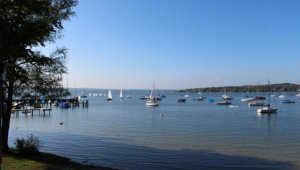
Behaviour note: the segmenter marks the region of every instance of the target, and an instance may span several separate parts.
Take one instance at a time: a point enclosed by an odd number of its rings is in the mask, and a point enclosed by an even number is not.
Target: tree
[[[47,94],[46,88],[52,89],[57,88],[61,89],[62,75],[68,70],[65,66],[66,56],[66,49],[64,48],[57,49],[54,53],[49,56],[42,55],[39,51],[35,51],[33,47],[41,46],[45,46],[46,43],[54,43],[56,39],[60,38],[63,27],[62,23],[68,20],[75,14],[73,8],[78,4],[77,0],[0,0],[0,54],[1,60],[7,61],[7,81],[4,86],[5,91],[5,104],[3,114],[2,141],[2,150],[6,152],[9,148],[7,143],[13,96],[21,89],[26,89],[40,94],[46,96]]]

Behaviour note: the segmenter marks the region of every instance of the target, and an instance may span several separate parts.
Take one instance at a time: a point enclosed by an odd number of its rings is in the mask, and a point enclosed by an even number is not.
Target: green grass
[[[28,154],[22,154],[18,153],[15,149],[10,151],[12,152],[3,154],[2,169],[3,170],[87,170],[111,169],[109,168],[102,167],[96,166],[84,165],[71,161],[70,159],[51,154],[47,153],[40,153],[32,155]]]

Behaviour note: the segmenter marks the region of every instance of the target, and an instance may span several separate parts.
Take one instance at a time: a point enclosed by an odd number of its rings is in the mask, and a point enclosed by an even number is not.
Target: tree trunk
[[[6,106],[3,113],[2,122],[2,139],[1,137],[2,145],[2,150],[3,152],[7,152],[9,150],[8,143],[8,138],[10,123],[11,114],[12,106],[13,88],[13,82],[10,81],[9,84],[8,90],[8,94],[6,102]]]

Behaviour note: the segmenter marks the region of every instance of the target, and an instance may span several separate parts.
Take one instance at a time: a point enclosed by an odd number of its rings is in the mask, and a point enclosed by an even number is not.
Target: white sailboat
[[[131,98],[131,96],[129,94],[128,89],[127,91],[128,95],[127,93],[126,98]]]
[[[158,106],[159,104],[158,98],[156,97],[158,97],[158,93],[156,87],[155,89],[155,84],[153,81],[153,87],[150,94],[149,99],[151,99],[146,102],[146,106]]]
[[[123,95],[122,89],[121,87],[120,94],[120,99],[123,99],[124,98]]]
[[[248,95],[244,98],[241,99],[242,102],[249,102],[254,100],[254,98],[249,96],[249,85],[248,87]]]
[[[234,98],[226,94],[226,87],[224,90],[224,95],[222,95],[223,99],[226,100],[230,100]]]
[[[186,98],[190,97],[189,96],[188,93],[188,89],[187,92],[184,96]]]
[[[276,105],[275,99],[273,98],[274,99],[275,107],[271,107],[270,104],[270,97],[271,99],[270,93],[270,89],[269,91],[269,96],[268,105],[264,106],[265,107],[259,108],[257,109],[257,113],[276,113],[278,109],[278,107]],[[270,84],[269,80],[268,83],[269,84]]]
[[[112,96],[111,89],[109,89],[107,97],[107,101],[111,101],[112,100]]]

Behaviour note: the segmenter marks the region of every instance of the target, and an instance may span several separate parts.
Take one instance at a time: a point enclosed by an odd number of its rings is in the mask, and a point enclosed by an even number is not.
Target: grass
[[[2,170],[107,170],[112,168],[101,167],[99,166],[84,165],[74,162],[67,158],[58,156],[53,154],[45,153],[38,153],[33,155],[31,154],[22,154],[15,150],[12,150],[8,153],[4,153],[3,156],[2,166]]]

